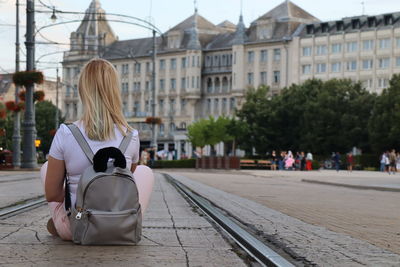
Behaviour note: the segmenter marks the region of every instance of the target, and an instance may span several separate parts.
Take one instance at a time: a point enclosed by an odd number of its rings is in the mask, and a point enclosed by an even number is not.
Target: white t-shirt
[[[56,159],[65,161],[66,169],[69,176],[69,180],[71,197],[71,205],[75,205],[77,185],[81,175],[87,167],[92,166],[80,147],[69,128],[65,125],[61,124],[52,142],[49,153],[50,156]],[[99,150],[106,147],[118,147],[124,137],[115,125],[115,138],[105,141],[98,141],[90,140],[87,136],[81,121],[77,121],[73,123],[77,125],[91,148],[94,154]],[[129,169],[132,163],[137,163],[139,159],[139,152],[140,144],[138,132],[137,130],[133,130],[133,135],[130,143],[124,155],[125,155],[127,166]]]

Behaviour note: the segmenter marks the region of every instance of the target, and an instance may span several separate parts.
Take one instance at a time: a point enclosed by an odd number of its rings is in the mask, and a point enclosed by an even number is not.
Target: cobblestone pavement
[[[142,240],[138,246],[81,246],[62,241],[48,234],[45,225],[49,217],[49,212],[46,206],[29,211],[4,220],[0,220],[0,266],[7,266],[140,266],[246,266],[229,245],[206,219],[195,212],[183,197],[161,176],[157,175],[155,186],[150,205],[143,221],[143,233]]]
[[[386,178],[388,174],[355,172],[351,173],[326,171],[309,173],[305,172],[238,171],[181,171],[169,172],[208,197],[217,204],[227,209],[246,222],[250,223],[276,241],[280,242],[297,254],[305,257],[311,262],[326,266],[351,266],[355,265],[384,266],[400,266],[400,214],[398,210],[400,194],[396,192],[387,192],[372,190],[361,190],[300,182],[302,178],[310,178],[327,181],[333,181],[347,177],[348,181],[360,179],[364,176],[372,181]],[[218,189],[211,188],[207,184]]]

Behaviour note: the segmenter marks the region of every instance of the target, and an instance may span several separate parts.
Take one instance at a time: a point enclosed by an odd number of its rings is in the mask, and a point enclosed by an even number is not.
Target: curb
[[[400,192],[400,188],[383,187],[377,186],[371,186],[355,185],[349,184],[337,183],[321,181],[316,180],[302,179],[301,181],[303,182],[310,183],[326,185],[343,187],[355,189],[366,190],[373,190],[391,192]]]

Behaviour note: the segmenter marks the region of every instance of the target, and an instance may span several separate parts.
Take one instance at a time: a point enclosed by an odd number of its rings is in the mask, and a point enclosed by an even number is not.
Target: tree
[[[35,115],[37,134],[37,138],[41,139],[41,144],[39,148],[45,154],[47,154],[50,148],[54,133],[55,133],[55,126],[56,106],[49,101],[41,101],[36,103],[35,108]],[[59,122],[61,123],[65,120],[59,114]],[[58,113],[61,114],[61,111]]]
[[[371,116],[369,120],[368,128],[372,149],[376,152],[380,152],[389,149],[396,148],[400,148],[400,138],[399,140],[400,132],[400,74],[395,74],[390,81],[389,88],[383,90],[382,94],[377,97],[375,104],[373,107]]]
[[[196,147],[200,147],[201,149],[201,154],[203,154],[203,147],[207,145],[206,140],[207,137],[205,136],[207,124],[207,121],[204,119],[200,119],[199,121],[195,122],[188,126],[188,131],[187,135],[189,140],[195,148]]]

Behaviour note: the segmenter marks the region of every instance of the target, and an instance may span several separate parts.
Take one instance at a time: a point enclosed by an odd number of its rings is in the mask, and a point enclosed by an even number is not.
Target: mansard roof
[[[153,41],[152,37],[147,38],[133,39],[129,40],[117,41],[106,47],[103,56],[106,59],[123,59],[141,57],[150,56],[152,51]],[[157,37],[156,41],[158,45],[160,42],[160,37]]]
[[[301,29],[299,29],[298,34],[299,36],[304,37],[316,35],[317,36],[322,36],[330,34],[339,34],[351,32],[364,31],[369,31],[377,29],[385,28],[389,28],[393,27],[396,28],[400,27],[400,11],[395,13],[391,13],[372,16],[368,16],[364,15],[362,16],[346,17],[341,20],[313,23],[303,25]]]
[[[189,17],[172,28],[165,33],[167,33],[173,31],[186,31],[190,30],[193,26],[195,20],[196,20],[197,26],[199,33],[205,32],[219,32],[220,28],[215,25],[196,12],[196,13]]]

